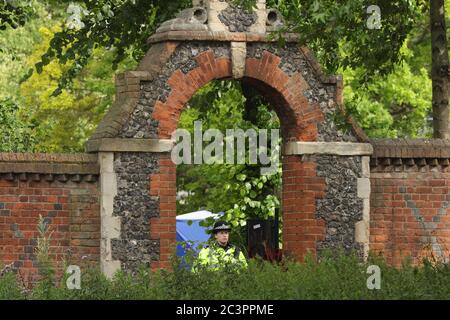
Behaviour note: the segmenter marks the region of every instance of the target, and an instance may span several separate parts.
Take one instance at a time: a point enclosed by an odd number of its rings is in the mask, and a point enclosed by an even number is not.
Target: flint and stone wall
[[[175,248],[176,186],[176,166],[170,161],[171,134],[177,127],[180,114],[195,92],[210,81],[217,79],[239,79],[257,89],[271,104],[281,120],[283,137],[286,142],[283,163],[284,173],[282,203],[285,251],[301,261],[307,252],[319,253],[324,250],[342,246],[346,251],[357,250],[363,257],[368,251],[368,213],[368,199],[364,199],[360,193],[362,179],[368,184],[368,177],[363,174],[363,157],[367,163],[372,150],[356,127],[350,123],[345,126],[335,125],[334,118],[341,112],[342,86],[340,77],[325,77],[307,49],[292,43],[283,48],[271,43],[251,42],[215,41],[213,37],[201,40],[160,42],[157,34],[152,47],[136,71],[119,75],[117,79],[118,91],[117,101],[88,143],[88,152],[109,152],[114,160],[113,173],[116,181],[114,197],[108,200],[115,207],[109,214],[119,220],[120,230],[115,236],[102,238],[103,251],[109,262],[104,270],[122,269],[133,272],[141,262],[154,268],[168,267],[169,259]],[[348,186],[345,190],[338,189],[344,180]],[[198,32],[185,36],[200,37]],[[339,166],[344,167],[344,173],[339,173]]]

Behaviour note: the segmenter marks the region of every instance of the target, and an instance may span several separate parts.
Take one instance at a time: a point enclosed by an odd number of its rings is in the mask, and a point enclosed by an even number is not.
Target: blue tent
[[[208,241],[210,236],[207,232],[207,229],[199,224],[201,221],[207,218],[212,217],[216,219],[221,216],[222,212],[219,214],[214,214],[208,211],[203,210],[201,211],[193,212],[177,216],[176,219],[176,241],[181,242],[186,241],[193,242],[193,248],[191,248],[190,244],[186,244],[186,249],[193,249],[197,254],[197,247],[200,243]],[[180,257],[184,256],[186,254],[185,250],[181,244],[177,245],[176,255]],[[192,224],[189,224],[191,220]]]

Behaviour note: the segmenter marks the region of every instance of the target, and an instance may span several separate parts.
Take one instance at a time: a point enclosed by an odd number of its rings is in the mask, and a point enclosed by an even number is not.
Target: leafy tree
[[[401,136],[410,134],[411,130],[403,132],[404,125],[397,121],[399,119],[410,120],[409,112],[418,105],[412,104],[407,108],[386,105],[390,100],[385,98],[383,103],[373,95],[367,100],[361,92],[366,85],[373,86],[375,82],[385,81],[384,76],[399,70],[396,66],[407,58],[408,51],[402,49],[409,35],[423,22],[428,6],[426,1],[378,1],[350,0],[339,2],[328,0],[268,0],[268,6],[278,8],[289,22],[279,35],[282,42],[282,32],[294,32],[301,35],[301,42],[312,48],[328,72],[340,71],[350,73],[351,85],[356,91],[349,101],[349,109],[372,136]],[[62,92],[63,88],[70,88],[70,83],[89,61],[95,47],[117,48],[114,54],[113,67],[130,54],[135,60],[139,60],[148,49],[147,37],[152,34],[160,23],[172,17],[180,10],[191,5],[190,0],[171,1],[168,5],[160,1],[104,0],[106,1],[79,1],[77,10],[71,9],[71,20],[77,21],[78,25],[67,23],[67,18],[63,29],[55,34],[41,61],[36,64],[38,72],[55,57],[64,64],[68,61],[74,61],[61,75],[59,85],[53,93],[57,94]],[[369,5],[379,5],[381,17],[381,25],[371,29],[368,21],[374,16],[367,11]],[[248,8],[254,6],[255,0],[241,0],[236,2]],[[421,68],[411,68],[411,72],[421,77]],[[417,116],[423,114],[424,106],[421,101],[420,111],[411,113]],[[426,128],[412,134],[428,134]],[[383,88],[375,84],[379,95]],[[363,103],[356,107],[357,100]],[[369,109],[376,114],[368,114]],[[398,89],[406,86],[396,85]],[[421,83],[426,83],[425,79],[421,79]],[[417,129],[418,124],[410,128]],[[407,76],[406,66],[403,70]],[[347,90],[346,98],[350,95]]]
[[[279,9],[290,24],[283,31],[296,32],[302,36],[302,42],[313,48],[328,71],[333,72],[340,67],[362,67],[367,71],[362,79],[363,83],[378,73],[386,74],[392,71],[394,65],[403,59],[400,50],[407,35],[411,31],[425,1],[408,1],[404,0],[386,1],[376,0],[369,3],[363,0],[350,0],[337,2],[330,0],[270,0],[268,5]],[[127,56],[127,51],[131,51],[133,56],[137,61],[148,50],[146,40],[156,29],[159,24],[172,17],[181,9],[192,5],[190,0],[169,1],[153,0],[108,0],[100,1],[86,0],[78,3],[84,8],[79,17],[84,27],[70,29],[66,28],[55,34],[47,51],[43,56],[38,68],[56,58],[64,63],[68,60],[76,61],[62,76],[59,89],[66,87],[87,62],[95,46],[114,47],[118,48],[114,66]],[[379,5],[382,15],[382,29],[369,30],[367,26],[368,17],[367,10],[368,5]],[[241,0],[237,2],[247,7],[253,6],[256,0]]]
[[[289,24],[278,34],[282,43],[282,32],[294,32],[301,35],[301,43],[309,46],[314,50],[319,60],[328,72],[340,71],[349,75],[351,85],[355,92],[346,91],[348,109],[359,120],[362,127],[368,130],[369,135],[382,136],[427,135],[426,121],[414,120],[415,126],[405,127],[404,123],[423,114],[426,107],[423,102],[426,95],[419,102],[409,105],[403,101],[393,101],[389,98],[380,100],[376,97],[381,93],[384,87],[377,84],[386,80],[382,77],[394,72],[400,73],[398,65],[407,58],[409,53],[402,49],[408,37],[423,20],[428,7],[426,1],[380,1],[349,0],[338,2],[327,0],[268,0],[268,6],[279,8]],[[159,1],[147,1],[106,0],[104,1],[78,1],[80,9],[73,14],[80,22],[79,27],[69,28],[67,24],[62,31],[55,34],[46,53],[42,57],[42,61],[37,63],[38,71],[55,57],[62,62],[73,61],[75,62],[61,74],[59,85],[53,93],[58,94],[66,87],[70,87],[71,80],[83,70],[83,66],[87,64],[96,46],[118,48],[114,57],[113,68],[129,53],[136,60],[140,59],[148,48],[146,40],[156,29],[160,23],[172,17],[180,10],[191,5],[191,1],[186,0],[174,1],[167,5]],[[377,5],[380,9],[381,26],[372,29],[368,22],[374,16],[367,11],[369,5]],[[415,84],[419,79],[426,89],[428,84],[420,67],[409,71],[415,74]],[[234,1],[248,8],[254,6],[255,0]],[[391,96],[396,95],[395,90],[406,89],[406,84],[391,87]],[[402,67],[404,76],[408,76],[408,67]],[[373,87],[364,94],[366,86]],[[418,95],[410,94],[409,100]],[[417,107],[417,112],[410,112]]]
[[[365,72],[360,79],[364,84],[377,74],[387,74],[393,70],[394,66],[404,58],[401,51],[404,41],[419,17],[425,1],[408,1],[402,0],[386,1],[378,0],[374,1],[354,0],[341,1],[323,0],[307,0],[303,1],[293,0],[275,0],[268,3],[277,6],[291,25],[281,31],[291,31],[300,34],[303,42],[313,49],[322,63],[329,72],[335,72],[339,67],[346,68],[363,68]],[[371,15],[366,12],[370,5],[377,5],[380,9],[380,25],[369,26]]]
[[[0,79],[0,113],[2,116],[0,120],[1,124],[1,139],[0,150],[4,152],[23,152],[35,150],[34,127],[33,123],[27,121],[19,116],[22,103],[22,99],[20,95],[20,83],[27,76],[29,69],[26,63],[28,56],[32,54],[34,46],[42,40],[39,31],[41,25],[50,23],[51,19],[44,5],[36,1],[21,2],[21,4],[26,6],[32,14],[27,17],[27,23],[22,26],[16,25],[13,28],[9,23],[0,29],[0,72],[2,75]],[[8,3],[3,1],[2,6]],[[58,14],[54,12],[53,17]]]
[[[432,108],[431,58],[431,44],[430,19],[427,6],[423,6],[423,14],[417,21],[413,29],[410,33],[401,50],[405,60],[400,64],[396,65],[392,73],[383,77],[377,76],[366,86],[359,85],[358,81],[354,81],[354,74],[358,72],[365,72],[363,68],[339,70],[344,76],[345,87],[344,93],[346,108],[358,121],[370,137],[432,137],[433,133],[432,122],[433,117]],[[446,19],[450,21],[450,2],[446,1]],[[446,27],[450,32],[450,26]]]
[[[9,27],[16,28],[24,25],[33,14],[33,1],[4,0],[0,1],[0,30],[4,30]]]
[[[58,79],[74,62],[69,62],[64,65],[54,61],[47,65],[40,74],[35,73],[20,86],[20,93],[23,100],[23,107],[20,114],[28,122],[35,123],[36,150],[48,152],[83,152],[84,144],[104,114],[107,108],[111,105],[114,94],[114,87],[111,66],[114,50],[107,50],[103,48],[98,48],[94,50],[92,59],[75,80],[72,86],[61,91],[61,94],[55,97],[51,95],[58,86]],[[39,43],[27,61],[29,66],[34,66],[48,46],[50,40],[59,29],[56,25],[51,30],[42,26],[41,30],[43,41]],[[127,68],[131,68],[134,62],[128,62]]]
[[[423,67],[415,71],[409,63],[406,62],[395,67],[392,73],[386,76],[376,76],[367,86],[358,86],[359,74],[365,72],[361,68],[355,69],[348,69],[343,71],[345,83],[344,93],[346,108],[356,119],[361,126],[370,137],[430,137],[432,133],[430,124],[431,102],[431,82],[428,71]],[[403,53],[408,59],[413,57],[413,52],[404,45]]]
[[[128,58],[130,54],[137,61],[145,54],[149,47],[146,42],[147,38],[155,31],[158,25],[172,17],[182,8],[190,6],[191,1],[185,0],[174,1],[152,0],[107,0],[101,1],[93,0],[77,1],[80,10],[72,10],[76,12],[71,17],[71,23],[74,19],[81,22],[78,27],[70,27],[74,24],[64,24],[64,28],[55,34],[49,44],[48,49],[42,56],[42,60],[36,64],[38,72],[46,65],[56,58],[64,65],[67,61],[75,62],[61,75],[59,85],[53,94],[58,95],[63,88],[70,86],[72,81],[88,63],[96,47],[111,48],[116,48],[112,65],[113,69],[117,68],[120,62]]]
[[[33,149],[34,143],[33,129],[31,125],[20,120],[18,116],[17,117],[18,105],[10,98],[6,98],[1,100],[0,101],[0,152],[25,152]]]
[[[338,3],[326,0],[268,0],[268,6],[278,8],[285,16],[289,24],[283,31],[297,32],[302,35],[302,41],[314,49],[320,60],[329,70],[343,72],[346,82],[345,97],[347,108],[357,119],[370,136],[429,136],[428,121],[430,110],[426,101],[430,96],[427,91],[430,85],[423,68],[431,74],[431,54],[428,6],[426,1],[370,1],[381,8],[381,29],[369,29],[367,9],[369,3],[361,0],[349,0]],[[181,9],[191,5],[191,0],[171,1],[168,5],[160,1],[128,1],[124,0],[80,1],[68,5],[63,1],[47,1],[25,1],[20,4],[31,8],[26,26],[2,31],[1,43],[9,42],[0,58],[0,68],[6,69],[5,76],[0,79],[0,94],[9,93],[4,98],[12,97],[16,104],[21,105],[18,89],[18,81],[28,72],[30,63],[36,63],[37,70],[42,72],[44,65],[54,63],[51,57],[60,59],[61,69],[51,76],[52,83],[37,81],[35,86],[24,84],[21,92],[26,96],[27,108],[31,106],[33,117],[28,117],[26,121],[49,122],[41,127],[38,140],[56,140],[39,146],[38,150],[80,151],[83,142],[109,104],[106,98],[96,110],[97,115],[83,116],[86,122],[75,123],[60,118],[70,114],[70,118],[79,118],[79,113],[52,113],[42,110],[57,110],[68,104],[63,101],[69,92],[76,101],[89,93],[90,87],[82,84],[90,71],[85,65],[103,70],[100,74],[107,78],[112,75],[106,69],[116,67],[121,60],[138,60],[147,50],[146,38],[153,32],[161,22],[170,18]],[[42,18],[51,13],[52,18],[56,16],[62,28],[53,34],[50,42],[46,39],[47,47],[35,47],[42,61],[35,56],[24,64],[24,59],[31,53],[30,49],[41,36],[35,27],[51,20]],[[96,81],[100,85],[94,87],[94,96],[112,95],[114,88],[103,90],[102,81]],[[99,48],[105,47],[108,54],[107,64],[98,62]],[[46,86],[46,101],[37,98],[38,83]],[[58,93],[63,93],[60,103],[51,99],[48,94],[49,88]],[[248,7],[254,6],[254,1],[242,0],[236,2]],[[53,133],[67,133],[60,139],[49,138]],[[57,87],[53,82],[62,79]],[[75,84],[69,85],[71,79],[75,79]],[[30,28],[27,37],[25,28]],[[409,49],[403,48],[406,42]],[[403,58],[403,65],[398,64]],[[391,75],[384,77],[390,71]]]

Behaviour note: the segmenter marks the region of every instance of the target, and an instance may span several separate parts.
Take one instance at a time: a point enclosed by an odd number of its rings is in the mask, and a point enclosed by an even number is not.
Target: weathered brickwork
[[[170,154],[160,154],[158,158],[159,172],[150,175],[150,195],[159,201],[159,215],[150,219],[150,239],[159,241],[160,247],[159,246],[160,254],[159,261],[152,264],[152,269],[165,268],[169,268],[170,256],[175,253],[176,233],[176,165],[170,160]]]
[[[99,209],[99,193],[96,175],[89,175],[77,174],[87,170],[91,173],[95,173],[96,164],[88,161],[83,161],[82,155],[78,157],[53,155],[50,162],[50,155],[10,154],[1,154],[2,173],[0,175],[0,263],[7,264],[13,264],[15,270],[19,271],[25,282],[33,282],[38,275],[39,267],[36,256],[37,239],[39,235],[37,227],[40,214],[48,226],[51,235],[50,246],[50,257],[54,260],[59,274],[61,274],[64,260],[81,266],[92,265],[97,265],[99,261],[100,228]],[[34,173],[6,173],[3,171],[12,171],[25,167]],[[38,173],[40,168],[49,169],[45,172]],[[93,159],[86,154],[86,159]],[[10,162],[14,157],[16,162]]]
[[[325,221],[316,214],[317,210],[317,202],[325,196],[325,178],[317,176],[317,165],[314,159],[306,159],[302,160],[299,156],[286,156],[283,160],[283,188],[282,199],[283,221],[283,248],[287,255],[291,255],[302,261],[307,253],[317,254],[317,243],[324,240],[326,231]]]
[[[302,141],[358,141],[358,137],[350,126],[338,128],[334,118],[341,112],[337,95],[340,88],[334,83],[323,82],[323,75],[319,67],[315,62],[306,48],[301,48],[295,43],[289,43],[285,47],[281,47],[276,44],[264,43],[249,43],[247,47],[247,64],[246,69],[249,80],[256,79],[266,84],[254,84],[260,88],[260,93],[271,101],[280,119],[290,131],[297,130],[297,132],[283,134],[287,139]],[[278,107],[283,104],[288,105],[284,110]],[[267,85],[274,88],[276,93],[269,89]]]
[[[373,252],[382,252],[391,264],[399,265],[407,258],[411,258],[415,264],[420,263],[422,258],[427,257],[443,261],[449,261],[450,253],[450,217],[449,213],[450,193],[450,171],[448,164],[450,145],[447,141],[439,140],[400,140],[388,140],[374,141],[375,151],[371,166],[371,183],[372,187],[371,202],[370,247]]]

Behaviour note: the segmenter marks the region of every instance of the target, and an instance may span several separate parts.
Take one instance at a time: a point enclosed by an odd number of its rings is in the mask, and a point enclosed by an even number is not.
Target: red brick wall
[[[406,257],[410,256],[415,264],[419,263],[424,256],[439,258],[441,250],[444,256],[449,257],[450,251],[450,215],[448,215],[450,195],[449,189],[450,185],[450,171],[447,167],[443,172],[389,172],[385,173],[375,172],[371,174],[371,204],[370,249],[376,252],[382,252],[389,262],[398,266]],[[433,247],[433,236],[437,242]]]
[[[39,181],[26,180],[21,182],[16,176],[14,181],[0,179],[0,262],[4,264],[14,263],[15,267],[18,267],[25,281],[34,281],[38,266],[35,257],[38,236],[37,225],[40,214],[48,221],[51,234],[50,254],[57,267],[61,267],[64,259],[70,259],[70,263],[82,266],[89,264],[98,264],[99,260],[100,236],[100,216],[98,183],[92,182],[54,181],[50,182],[43,179]]]
[[[302,161],[300,156],[285,156],[283,159],[283,188],[282,197],[283,219],[283,246],[284,252],[293,256],[299,261],[303,261],[305,255],[309,252],[316,255],[316,241],[322,241],[325,237],[325,222],[321,219],[315,218],[316,208],[316,200],[324,196],[325,190],[325,179],[316,175],[316,163],[309,161]]]
[[[450,144],[448,140],[432,139],[402,139],[383,139],[371,141],[374,151],[371,161],[371,172],[370,249],[374,252],[382,252],[389,262],[398,266],[409,256],[415,264],[419,264],[425,257],[440,260],[450,259],[450,217],[448,213],[450,205]]]

